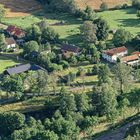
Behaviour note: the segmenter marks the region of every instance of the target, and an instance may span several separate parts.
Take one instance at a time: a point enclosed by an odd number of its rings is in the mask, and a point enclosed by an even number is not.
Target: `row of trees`
[[[58,42],[59,38],[59,35],[50,27],[49,26],[46,20],[41,21],[37,26],[36,24],[32,25],[33,26],[27,29],[27,33],[26,40],[34,40],[38,42],[39,44],[43,44],[47,42],[51,42],[54,43]]]

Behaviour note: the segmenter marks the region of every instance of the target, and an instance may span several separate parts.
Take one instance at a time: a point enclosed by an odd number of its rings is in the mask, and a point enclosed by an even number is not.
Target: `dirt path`
[[[134,125],[134,123],[138,123],[136,122],[140,121],[140,118],[138,119],[123,126],[122,127],[115,130],[111,132],[109,132],[103,135],[98,138],[94,139],[97,140],[123,140],[124,137],[126,132],[128,129],[130,127]]]

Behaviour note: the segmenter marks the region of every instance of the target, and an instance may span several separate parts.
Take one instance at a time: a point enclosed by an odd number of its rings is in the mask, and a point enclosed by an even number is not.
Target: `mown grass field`
[[[136,34],[140,32],[140,20],[137,16],[136,14],[136,10],[132,8],[130,8],[126,9],[119,10],[107,11],[98,13],[98,15],[107,21],[110,26],[111,29],[125,28],[124,29],[129,31],[133,34],[135,35]]]
[[[0,57],[0,73],[1,73],[6,69],[9,67],[19,64],[20,62],[13,60],[13,59],[1,56]]]
[[[68,41],[70,43],[81,45],[81,37],[79,35],[80,32],[79,27],[81,26],[82,22],[81,20],[74,17],[68,14],[64,13],[60,14],[60,12],[57,16],[57,14],[45,14],[42,10],[41,12],[31,15],[23,17],[16,17],[8,18],[8,17],[3,19],[2,22],[3,23],[7,25],[15,25],[20,27],[26,30],[27,28],[31,27],[31,25],[39,22],[44,19],[47,19],[48,23],[59,35],[61,40],[64,41]],[[66,22],[62,25],[56,25],[62,21]]]

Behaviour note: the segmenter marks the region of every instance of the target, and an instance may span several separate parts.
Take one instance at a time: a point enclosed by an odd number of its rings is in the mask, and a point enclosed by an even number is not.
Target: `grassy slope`
[[[76,35],[80,33],[79,28],[82,22],[74,17],[68,14],[65,14],[65,13],[57,15],[58,14],[45,14],[42,12],[41,12],[33,15],[23,17],[7,18],[3,19],[2,22],[9,25],[16,25],[24,29],[26,29],[31,26],[31,25],[39,22],[43,19],[46,18],[48,22],[49,25],[60,35],[60,39],[62,39],[62,41],[68,41],[68,42],[76,44],[81,45],[81,40],[80,36]],[[52,25],[54,24],[62,21],[65,21],[66,23],[66,25]]]
[[[16,61],[2,56],[0,56],[0,73],[1,73],[7,68],[13,66],[17,64],[18,64],[20,63]]]
[[[136,15],[136,10],[132,8],[128,8],[130,9],[117,10],[111,11],[107,11],[99,13],[97,14],[106,20],[109,24],[112,29],[123,28],[131,32],[132,34],[136,34],[140,32],[140,19],[138,19],[138,17]]]

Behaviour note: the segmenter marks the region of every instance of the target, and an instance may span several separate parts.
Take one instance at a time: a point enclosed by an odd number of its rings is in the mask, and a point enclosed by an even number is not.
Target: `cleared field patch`
[[[0,0],[0,4],[4,5],[5,9],[6,7],[7,15],[5,16],[10,17],[16,17],[25,16],[31,14],[33,12],[40,10],[42,8],[40,4],[40,3],[35,0]]]
[[[106,2],[107,3],[109,8],[111,8],[117,5],[121,4],[121,5],[125,3],[128,3],[130,1],[128,0],[75,0],[78,6],[83,9],[84,8],[87,6],[90,6],[95,9],[99,9],[101,4],[104,2]]]
[[[110,26],[111,29],[125,28],[124,29],[129,31],[133,34],[135,35],[136,34],[140,32],[140,20],[137,16],[136,14],[136,10],[132,8],[128,8],[128,9],[117,10],[109,11],[101,12],[97,14],[107,21]]]
[[[6,57],[0,56],[0,73],[1,73],[6,69],[9,67],[19,64],[19,62],[8,58]]]

